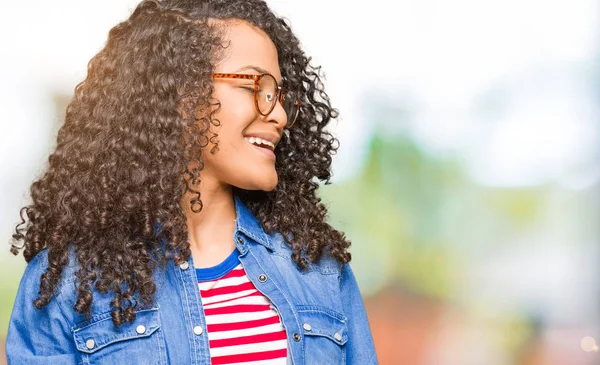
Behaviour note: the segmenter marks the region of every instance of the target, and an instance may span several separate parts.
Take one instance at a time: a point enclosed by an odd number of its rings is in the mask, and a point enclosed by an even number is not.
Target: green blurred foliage
[[[329,209],[332,224],[344,231],[353,242],[354,261],[367,287],[380,287],[384,282],[400,277],[408,286],[428,293],[442,296],[448,294],[455,259],[444,240],[444,232],[440,231],[442,225],[441,206],[449,194],[464,183],[463,175],[458,164],[453,161],[436,161],[422,151],[408,138],[399,136],[392,139],[376,134],[371,140],[368,159],[362,171],[352,180],[340,184],[323,186],[320,193],[325,202],[330,202]]]
[[[544,189],[501,189],[478,186],[471,181],[460,161],[452,156],[443,158],[427,154],[408,136],[400,134],[385,135],[382,131],[372,137],[365,166],[353,179],[337,184],[322,186],[319,194],[328,205],[330,224],[344,231],[352,242],[353,259],[368,294],[398,278],[408,287],[420,292],[442,298],[452,298],[455,281],[459,279],[465,262],[472,252],[488,248],[496,241],[486,243],[486,235],[509,236],[529,228],[544,217]]]

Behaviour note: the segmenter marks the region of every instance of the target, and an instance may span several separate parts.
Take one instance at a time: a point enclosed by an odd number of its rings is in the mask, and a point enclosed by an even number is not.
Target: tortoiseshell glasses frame
[[[246,74],[224,73],[215,73],[211,75],[215,79],[231,79],[254,80],[254,96],[255,108],[260,115],[265,116],[269,115],[273,110],[278,100],[286,113],[288,122],[285,128],[291,128],[297,120],[302,104],[299,100],[294,101],[286,100],[287,92],[286,88],[278,85],[274,76],[268,73],[260,74]]]

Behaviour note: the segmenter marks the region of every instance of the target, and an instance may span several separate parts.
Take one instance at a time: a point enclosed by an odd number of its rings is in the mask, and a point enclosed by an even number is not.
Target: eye
[[[254,88],[249,86],[241,86],[240,88],[245,90],[251,93],[254,93]]]

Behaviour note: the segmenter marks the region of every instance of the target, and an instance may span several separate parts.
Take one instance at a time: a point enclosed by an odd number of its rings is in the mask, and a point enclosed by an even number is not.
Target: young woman
[[[349,240],[325,222],[327,211],[316,194],[319,180],[329,183],[331,158],[338,141],[324,129],[337,114],[323,89],[318,68],[312,67],[286,21],[276,17],[262,0],[144,0],[127,20],[111,29],[106,46],[89,62],[87,78],[77,86],[45,174],[31,186],[32,203],[22,209],[22,220],[13,236],[12,253],[22,251],[28,264],[20,285],[9,326],[6,350],[10,364],[365,364],[377,364],[369,324],[350,264]]]

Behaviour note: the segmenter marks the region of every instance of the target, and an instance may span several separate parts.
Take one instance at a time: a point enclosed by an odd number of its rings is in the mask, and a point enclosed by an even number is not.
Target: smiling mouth
[[[275,154],[274,152],[269,145],[264,145],[260,144],[250,143],[246,137],[246,139],[249,145],[254,149],[265,155],[270,158],[275,159]]]
[[[270,151],[274,151],[275,147],[275,144],[267,140],[261,138],[255,137],[244,137],[245,140],[252,145],[257,147],[269,149]]]

